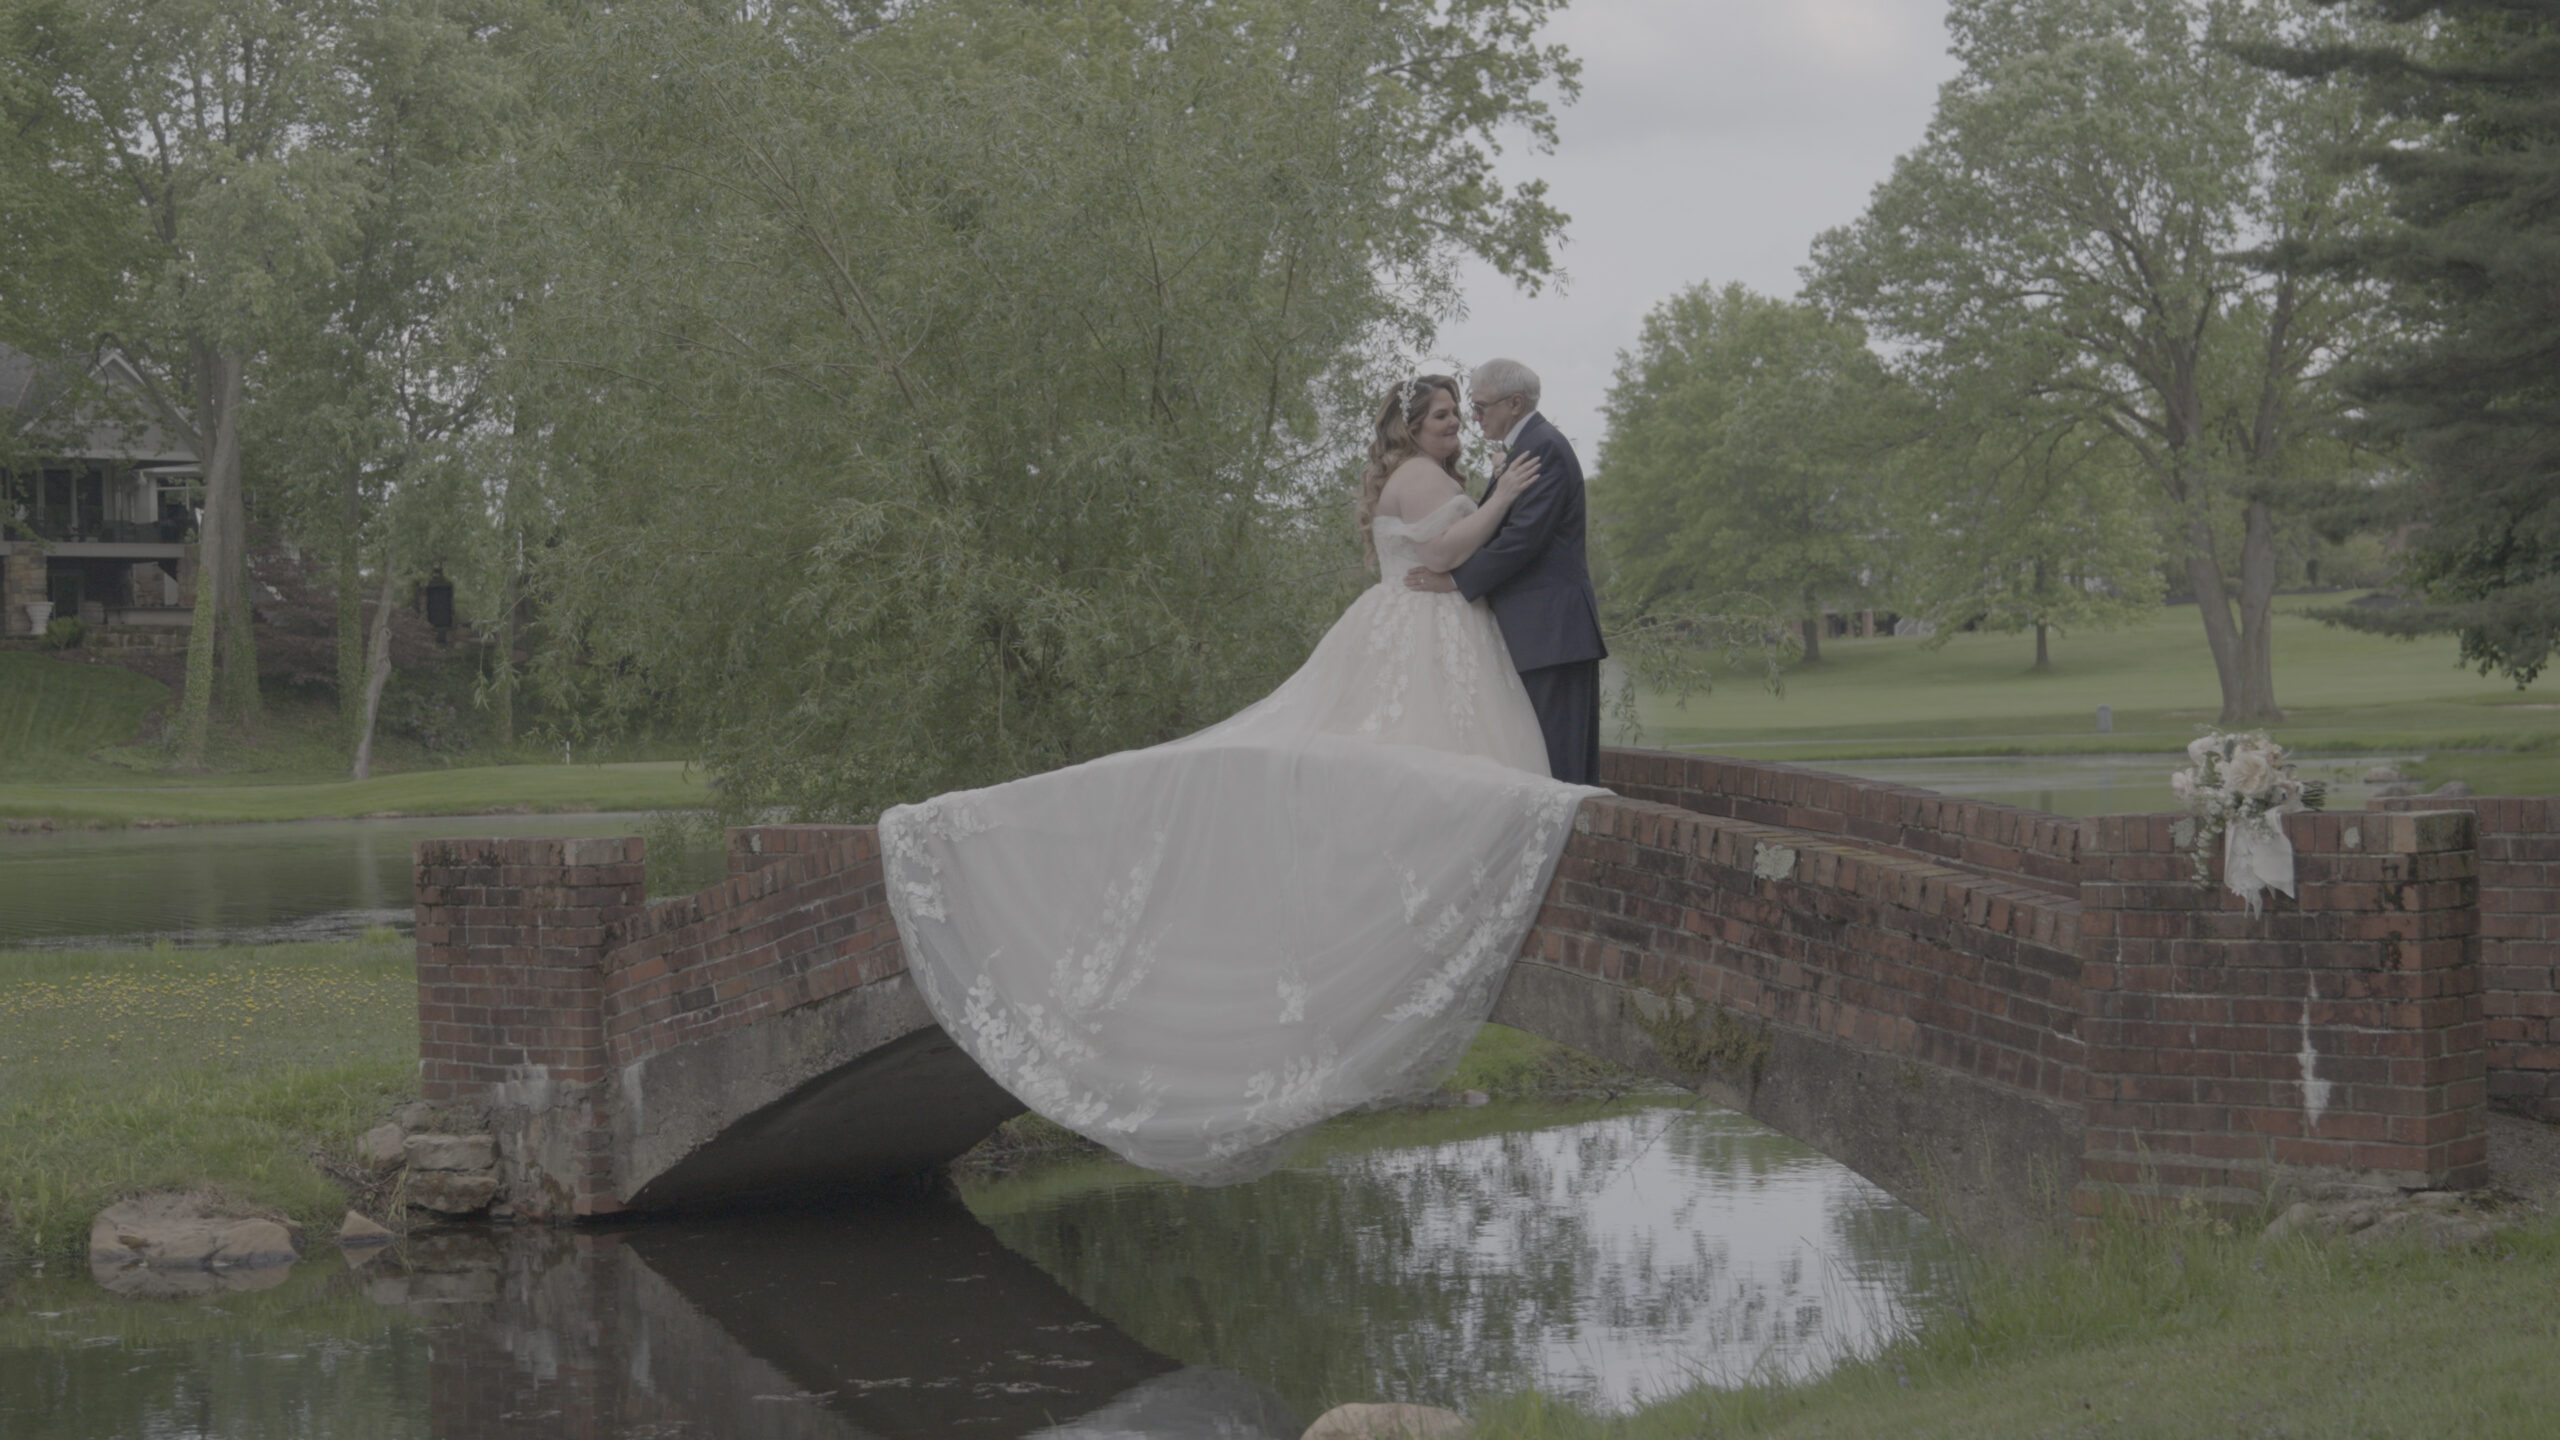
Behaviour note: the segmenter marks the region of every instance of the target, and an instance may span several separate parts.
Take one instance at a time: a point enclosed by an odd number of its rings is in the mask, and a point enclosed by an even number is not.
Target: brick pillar
[[[2087,1073],[2083,1175],[2074,1209],[2089,1216],[2124,1198],[2139,1204],[2188,1194],[2218,1205],[2259,1205],[2278,1194],[2345,1185],[2379,1188],[2467,1188],[2486,1182],[2483,1028],[2474,829],[2467,813],[2348,813],[2289,816],[2285,830],[2296,851],[2298,901],[2270,895],[2264,914],[2252,918],[2226,889],[2196,887],[2176,816],[2120,816],[2084,821],[2080,848]]]
[[[603,959],[609,928],[644,906],[643,843],[635,838],[566,840],[524,838],[420,841],[416,851],[416,922],[422,1089],[426,1100],[489,1125],[502,1153],[502,1202],[524,1216],[554,1218],[605,1213],[621,1208],[613,1186],[608,1072],[602,1011]]]
[[[2421,796],[2376,800],[2376,807],[2390,810],[2461,809],[2477,816],[2488,1094],[2493,1107],[2560,1124],[2560,797],[2455,797]]]

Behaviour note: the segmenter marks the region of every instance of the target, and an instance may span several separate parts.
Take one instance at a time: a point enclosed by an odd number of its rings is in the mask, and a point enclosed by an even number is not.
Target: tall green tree
[[[176,734],[181,762],[202,757],[218,689],[230,718],[252,723],[260,711],[246,562],[248,532],[241,431],[255,363],[278,328],[294,323],[301,298],[320,286],[351,230],[362,193],[343,141],[357,91],[345,44],[356,0],[4,0],[0,19],[0,92],[35,97],[82,133],[52,150],[63,181],[87,196],[115,192],[134,223],[108,226],[97,238],[115,282],[95,328],[114,331],[142,371],[162,388],[203,466],[205,503],[195,620]]]
[[[1885,552],[1884,467],[1890,459],[1888,416],[1902,397],[1855,324],[1834,320],[1810,305],[1759,295],[1738,284],[1700,284],[1657,306],[1647,317],[1636,350],[1622,353],[1604,409],[1607,431],[1591,501],[1609,589],[1634,613],[1726,612],[1740,595],[1799,626],[1806,661],[1818,661],[1823,609],[1856,604],[1868,593]]]
[[[870,20],[791,6],[746,12],[647,0],[599,11],[539,64],[552,83],[548,138],[528,151],[504,244],[524,260],[508,345],[513,427],[538,457],[545,517],[534,590],[554,694],[698,734],[732,798],[834,816],[1167,738],[1222,716],[1287,673],[1353,584],[1348,438],[1453,300],[1452,266],[1472,252],[1535,284],[1562,219],[1532,187],[1498,188],[1490,156],[1498,133],[1550,125],[1544,95],[1571,84],[1570,62],[1534,37],[1549,0],[1118,0],[1105,4],[923,0]]]
[[[1922,389],[1939,393],[1966,383],[2011,383],[2020,398],[2079,406],[2142,466],[2171,515],[2221,687],[2224,724],[2279,719],[2271,628],[2280,514],[2354,469],[2336,434],[2344,406],[2334,379],[2379,323],[2374,286],[2305,261],[2304,250],[2365,227],[2379,216],[2379,188],[2338,154],[2382,133],[2345,86],[2282,79],[2240,57],[2235,47],[2335,28],[2306,0],[1956,0],[1948,19],[1961,72],[1943,88],[1925,141],[1901,159],[1860,220],[1816,242],[1814,293],[1870,322]]]
[[[2396,316],[2390,339],[2350,381],[2376,439],[2397,448],[2409,467],[2363,518],[2399,528],[2407,539],[2398,579],[2422,604],[2388,611],[2339,611],[2325,618],[2392,634],[2455,633],[2466,661],[2528,685],[2549,663],[2560,634],[2560,294],[2551,279],[2560,269],[2560,12],[2543,0],[2373,0],[2357,9],[2425,30],[2397,43],[2333,43],[2259,55],[2298,75],[2359,77],[2375,104],[2422,134],[2420,143],[2369,147],[2362,155],[2388,187],[2394,223],[2331,250],[2330,256],[2391,286]]]
[[[1936,623],[1938,644],[1965,626],[1997,633],[2033,632],[2035,670],[2050,669],[2050,632],[2125,623],[2159,605],[2163,591],[2160,546],[2129,455],[2077,407],[2020,408],[2010,396],[1942,396],[1895,466],[1891,504],[1897,561],[1891,572],[1889,596],[1894,609]]]

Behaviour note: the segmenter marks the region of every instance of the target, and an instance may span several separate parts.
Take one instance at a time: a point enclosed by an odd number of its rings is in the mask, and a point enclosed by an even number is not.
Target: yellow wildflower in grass
[[[338,1191],[305,1157],[314,1144],[341,1152],[386,1108],[414,1092],[416,1048],[414,974],[410,947],[396,938],[386,941],[275,947],[70,953],[22,952],[0,956],[0,1181],[0,1209],[13,1228],[0,1234],[0,1250],[56,1249],[77,1244],[91,1212],[120,1195],[146,1189],[212,1183],[316,1221],[333,1217]]]

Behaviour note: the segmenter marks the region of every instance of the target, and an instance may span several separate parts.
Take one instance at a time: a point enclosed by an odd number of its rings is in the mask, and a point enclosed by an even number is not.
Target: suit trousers
[[[1577,784],[1598,785],[1600,761],[1600,691],[1599,660],[1588,660],[1521,671],[1520,676],[1539,721],[1546,743],[1552,777]]]

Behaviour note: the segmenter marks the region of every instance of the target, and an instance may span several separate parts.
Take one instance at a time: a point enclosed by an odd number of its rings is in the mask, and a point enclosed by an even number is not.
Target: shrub
[[[46,649],[61,650],[79,646],[85,634],[85,626],[77,616],[55,616],[50,621],[41,642]]]

